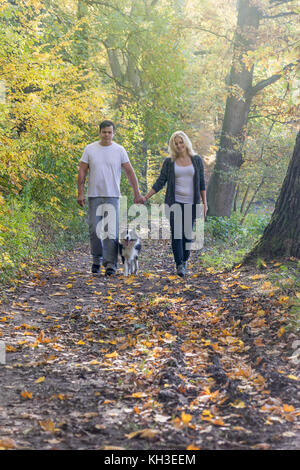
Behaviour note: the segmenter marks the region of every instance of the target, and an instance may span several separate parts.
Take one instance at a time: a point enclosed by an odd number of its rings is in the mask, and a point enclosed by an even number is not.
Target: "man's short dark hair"
[[[105,120],[101,122],[99,128],[100,126],[100,133],[102,129],[108,127],[112,126],[114,131],[115,131],[116,128],[114,123],[112,121],[108,120]]]

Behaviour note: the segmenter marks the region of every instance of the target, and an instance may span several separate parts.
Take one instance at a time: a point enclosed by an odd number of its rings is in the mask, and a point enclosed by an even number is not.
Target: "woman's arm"
[[[204,170],[204,165],[201,157],[199,157],[200,165],[200,193],[201,197],[204,207],[204,217],[205,219],[208,209],[206,193],[206,188]]]
[[[156,192],[153,188],[144,196],[145,201],[146,200],[147,200],[153,196]]]
[[[155,183],[153,184],[152,188],[156,194],[158,192],[164,187],[168,179],[168,166],[170,159],[171,158],[166,158],[163,163],[160,174]],[[154,193],[150,194],[153,195]]]
[[[204,217],[205,219],[208,209],[208,208],[206,196],[206,190],[201,190],[200,192],[202,201],[204,206]]]

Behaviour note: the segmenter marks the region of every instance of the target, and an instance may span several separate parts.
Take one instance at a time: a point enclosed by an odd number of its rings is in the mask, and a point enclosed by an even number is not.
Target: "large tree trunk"
[[[258,8],[251,5],[251,0],[239,0],[238,7],[238,16],[234,47],[234,53],[230,76],[230,91],[227,99],[219,148],[217,154],[215,167],[208,186],[208,203],[209,211],[208,215],[219,216],[230,216],[235,192],[236,182],[236,175],[242,163],[242,150],[245,139],[245,129],[248,119],[248,115],[252,98],[250,91],[252,89],[253,71],[253,67],[249,70],[243,62],[243,55],[254,48],[259,24],[260,13]]]
[[[262,237],[254,248],[244,259],[244,264],[249,263],[259,257],[266,259],[273,259],[293,256],[300,259],[300,131],[297,137],[293,155],[288,168],[287,173],[270,222],[266,228]]]

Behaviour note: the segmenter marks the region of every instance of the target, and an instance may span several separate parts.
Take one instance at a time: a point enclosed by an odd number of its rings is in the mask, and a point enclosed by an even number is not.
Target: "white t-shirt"
[[[114,142],[108,146],[102,146],[98,141],[87,145],[84,150],[82,157],[80,161],[89,164],[88,191],[88,197],[120,197],[120,183],[122,167],[120,166],[124,163],[129,162],[129,158],[125,149],[120,145]]]
[[[175,173],[175,201],[183,203],[192,204],[193,202],[194,191],[193,184],[193,178],[195,170],[193,164],[186,166],[180,166],[175,163],[174,169]]]

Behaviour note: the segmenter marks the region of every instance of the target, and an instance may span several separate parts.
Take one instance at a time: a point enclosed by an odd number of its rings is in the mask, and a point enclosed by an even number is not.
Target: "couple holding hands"
[[[191,240],[185,237],[187,233],[191,232],[197,213],[196,209],[202,199],[205,218],[207,211],[207,207],[203,161],[194,151],[190,140],[184,132],[178,131],[171,136],[169,143],[169,156],[164,160],[159,176],[148,193],[144,197],[140,194],[138,182],[126,151],[122,146],[113,141],[115,126],[113,122],[107,120],[100,123],[100,140],[87,145],[80,161],[78,176],[78,205],[85,205],[84,186],[87,174],[89,173],[88,184],[88,214],[91,254],[93,259],[92,272],[99,273],[102,262],[106,270],[106,275],[114,274],[117,270],[118,252],[118,237],[120,185],[122,167],[134,192],[134,203],[143,204],[167,184],[165,199],[165,204],[170,207],[176,204],[180,205],[182,218],[181,223],[181,236],[178,236],[176,229],[177,220],[174,216],[174,212],[170,213],[171,244],[178,276],[185,277],[190,252],[187,245]],[[100,240],[96,228],[101,216],[97,215],[97,208],[103,204],[112,204],[116,211],[116,236]],[[191,208],[191,217],[187,217],[187,207]]]

